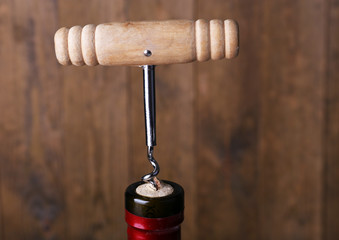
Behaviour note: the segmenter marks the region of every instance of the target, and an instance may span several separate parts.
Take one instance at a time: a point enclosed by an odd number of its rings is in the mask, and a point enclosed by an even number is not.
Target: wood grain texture
[[[0,24],[0,62],[4,61],[2,56],[9,53],[11,49],[10,47],[11,39],[10,34],[3,34],[9,30],[10,30],[11,9],[8,1],[0,1],[1,16],[1,20],[2,24]],[[4,190],[3,175],[4,163],[0,159],[0,238],[5,240],[5,222],[8,219],[5,217],[3,203],[4,194],[6,194]],[[6,82],[3,78],[0,78],[0,105],[1,109],[4,107],[6,101],[1,96],[4,96],[4,90],[8,88],[7,84],[11,83],[7,80]],[[4,64],[0,64],[0,70],[3,71],[6,67],[8,68],[10,64],[7,63],[12,61],[6,60]],[[1,119],[5,118],[1,116],[0,120],[1,132],[3,132],[4,121]],[[6,110],[2,114],[3,116],[6,114]],[[1,148],[1,155],[3,155],[2,150]]]
[[[193,21],[186,20],[173,20],[171,21],[164,21],[152,22],[142,21],[138,22],[116,23],[101,24],[97,26],[95,40],[96,51],[99,63],[103,65],[155,65],[190,62],[196,58],[195,48],[194,25]],[[152,56],[144,56],[144,50],[148,50],[152,52]]]
[[[182,229],[183,239],[320,240],[337,240],[338,233],[339,195],[337,185],[339,180],[338,49],[338,0],[289,1],[159,0],[104,0],[100,1],[38,0],[0,0],[0,240],[43,240],[126,239],[123,205],[125,187],[136,180],[151,169],[146,157],[142,93],[142,69],[135,67],[62,67],[55,60],[53,45],[53,33],[62,26],[83,26],[89,23],[179,19],[223,19],[230,18],[238,20],[241,32],[240,57],[230,61],[224,60],[190,64],[161,66],[156,67],[158,145],[155,149],[155,156],[161,167],[160,178],[176,181],[186,189],[185,219]],[[89,61],[94,52],[87,52]],[[87,61],[88,66],[97,64]]]
[[[1,181],[1,174],[0,177],[0,235],[1,239],[4,239],[5,238],[4,233],[4,225],[3,220],[4,222],[3,218],[4,220],[3,209],[2,197],[1,184],[2,186]]]
[[[61,148],[62,136],[60,131],[61,125],[61,114],[59,104],[61,100],[61,83],[58,78],[57,65],[53,59],[49,43],[43,39],[53,37],[52,29],[56,27],[56,7],[53,1],[45,1],[41,3],[37,1],[4,1],[1,9],[4,14],[4,24],[1,24],[7,32],[2,32],[1,46],[2,50],[1,59],[1,69],[3,76],[1,80],[1,107],[2,111],[1,124],[1,154],[0,158],[2,199],[4,222],[4,239],[36,239],[60,237],[64,238],[65,220],[62,211],[63,207],[62,182],[57,181],[62,174],[60,165],[62,153]],[[42,23],[49,22],[49,27]],[[34,10],[35,14],[30,14]]]
[[[0,235],[1,239],[4,239],[5,235],[4,237],[4,225],[3,221],[4,217],[3,210],[2,195],[2,187],[1,180],[2,182],[1,174],[1,170],[0,172]]]
[[[124,191],[128,184],[127,180],[128,176],[127,161],[128,157],[127,112],[128,87],[126,68],[105,68],[101,67],[93,68],[68,68],[60,67],[64,81],[64,90],[63,94],[65,143],[64,144],[64,177],[68,187],[65,189],[67,224],[67,239],[124,239],[126,235],[126,228],[124,220]],[[97,23],[111,20],[116,21],[121,21],[125,20],[124,1],[106,1],[82,5],[77,2],[65,0],[59,0],[59,17],[61,26],[70,25],[83,25],[89,22]],[[90,6],[91,12],[87,10]]]
[[[209,217],[201,217],[198,226],[201,232],[202,239],[320,239],[322,228],[321,216],[322,200],[322,145],[323,107],[325,70],[325,19],[324,2],[313,1],[304,4],[297,2],[288,4],[283,1],[238,4],[216,0],[211,2],[199,1],[199,17],[205,18],[208,14],[215,18],[222,18],[225,13],[237,19],[243,33],[240,46],[245,53],[228,65],[208,64],[205,69],[201,66],[198,74],[199,88],[199,144],[198,182],[201,189],[198,194],[199,198],[199,213]],[[311,19],[318,19],[311,27],[305,23]],[[215,10],[214,5],[231,12]],[[212,222],[223,222],[223,224],[208,224]],[[254,42],[250,40],[259,37],[258,41]],[[206,172],[214,173],[206,176]],[[301,32],[299,26],[303,26]],[[219,191],[213,191],[216,187]]]
[[[339,234],[339,223],[338,219],[339,211],[339,190],[338,186],[339,180],[339,132],[339,72],[339,31],[338,27],[339,21],[339,1],[335,0],[331,0],[328,18],[329,41],[328,44],[328,70],[329,70],[327,87],[326,110],[326,119],[324,144],[326,153],[326,165],[324,177],[325,177],[325,196],[324,221],[325,225],[324,234],[325,239],[330,240],[338,239]]]
[[[260,62],[260,56],[256,50],[263,47],[261,41],[250,41],[257,37],[257,30],[260,26],[261,22],[262,11],[257,2],[235,2],[212,0],[214,1],[197,1],[198,18],[204,18],[208,17],[218,19],[225,16],[235,17],[239,22],[240,27],[244,33],[240,37],[242,50],[237,58],[228,62],[223,61],[207,62],[199,65],[196,74],[198,84],[197,91],[197,120],[198,124],[197,135],[197,184],[199,188],[197,197],[198,209],[198,221],[197,226],[199,239],[261,239],[258,231],[259,227],[256,194],[256,178],[258,169],[257,160],[259,89],[257,82],[260,78],[260,72],[258,66]]]
[[[225,58],[231,59],[237,56],[239,47],[238,43],[239,35],[237,23],[233,20],[212,20],[208,22],[197,20],[197,22],[190,20],[145,21],[136,21],[103,23],[96,26],[92,24],[83,27],[79,26],[74,26],[69,29],[64,27],[60,28],[56,33],[54,39],[56,56],[59,62],[64,65],[70,65],[83,66],[87,61],[91,65],[101,64],[106,66],[119,65],[157,65],[181,63],[186,63],[201,59],[200,55],[202,54],[213,60],[217,60]],[[151,54],[149,55],[143,54],[147,49]]]
[[[324,18],[326,14],[326,2],[313,1],[288,4],[283,1],[276,1],[266,4],[267,9],[272,9],[266,14],[265,23],[270,19],[271,25],[267,26],[263,32],[265,48],[263,55],[263,67],[260,82],[262,93],[260,97],[261,112],[259,152],[259,165],[261,169],[258,179],[260,210],[260,222],[264,222],[262,228],[266,231],[261,235],[265,239],[321,239],[322,229],[323,160],[323,149],[324,101],[324,91],[326,76],[325,68],[326,54],[326,22]],[[278,16],[274,15],[274,11],[281,11],[285,13]],[[317,19],[311,26],[307,25],[310,19]],[[270,52],[274,49],[276,54],[272,56]],[[303,32],[298,26],[303,26]],[[278,27],[282,31],[275,31]]]
[[[195,127],[194,96],[194,69],[193,64],[186,64],[184,65],[165,65],[156,67],[156,81],[157,135],[157,145],[154,150],[155,158],[159,162],[161,169],[159,175],[160,179],[168,179],[176,182],[183,186],[185,190],[185,220],[182,226],[182,239],[197,239],[197,230],[196,221],[197,217],[195,169],[196,158],[194,150],[195,144],[195,137],[194,133]],[[151,167],[146,157],[146,151],[143,112],[142,89],[142,69],[138,68],[131,68],[130,78],[131,88],[130,98],[131,108],[131,160],[130,164],[131,168],[131,182],[138,180],[146,173],[150,171]],[[129,20],[135,21],[156,19],[160,20],[165,19],[193,19],[193,1],[183,1],[179,0],[169,1],[163,0],[159,1],[155,0],[146,0],[141,5],[139,0],[131,0],[128,6],[129,11],[128,14]]]

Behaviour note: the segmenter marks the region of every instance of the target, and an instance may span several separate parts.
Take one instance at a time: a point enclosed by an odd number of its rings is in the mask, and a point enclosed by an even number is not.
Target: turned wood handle
[[[61,64],[66,65],[72,64],[78,66],[86,64],[92,66],[99,64],[102,65],[155,65],[191,62],[197,60],[199,61],[216,60],[225,58],[230,59],[236,57],[239,49],[238,30],[238,24],[233,20],[216,20],[206,21],[200,19],[196,21],[182,20],[177,20],[150,22],[140,22],[110,23],[97,25],[75,26],[71,28],[62,28],[57,31],[54,38],[55,44],[56,57]]]

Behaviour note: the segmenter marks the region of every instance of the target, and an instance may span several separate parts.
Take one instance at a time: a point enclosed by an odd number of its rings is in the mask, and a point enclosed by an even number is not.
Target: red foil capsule
[[[174,190],[170,195],[163,197],[159,197],[153,198],[142,196],[136,193],[136,188],[140,185],[145,183],[143,182],[138,182],[131,185],[127,188],[125,195],[125,204],[126,208],[125,215],[126,222],[128,225],[127,232],[129,240],[181,240],[181,228],[180,226],[184,219],[184,189],[179,185],[169,181],[163,181],[166,183],[171,185]]]

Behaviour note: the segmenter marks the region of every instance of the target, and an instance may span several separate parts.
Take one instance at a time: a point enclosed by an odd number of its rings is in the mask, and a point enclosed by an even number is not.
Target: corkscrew
[[[153,171],[142,177],[143,181],[150,182],[157,190],[158,186],[156,177],[160,170],[159,165],[153,156],[154,146],[156,146],[156,122],[155,99],[155,65],[182,63],[197,61],[217,60],[225,58],[230,59],[236,57],[238,53],[238,24],[233,20],[214,20],[208,21],[200,19],[196,21],[184,20],[158,21],[154,22],[147,21],[143,22],[110,23],[102,24],[96,26],[91,24],[83,27],[77,26],[70,28],[62,28],[57,31],[55,35],[55,49],[57,58],[60,63],[64,65],[68,65],[72,64],[77,66],[86,65],[92,66],[97,65],[121,65],[142,66],[143,72],[144,106],[147,153],[147,158],[153,167]]]
[[[155,88],[155,65],[143,65],[143,79],[144,101],[145,128],[146,143],[147,149],[147,157],[149,161],[154,168],[152,172],[143,176],[142,179],[143,181],[152,183],[156,190],[158,188],[158,184],[154,179],[159,173],[160,169],[159,165],[153,156],[153,149],[156,144],[156,121]],[[150,50],[145,50],[144,53],[148,58],[152,54]]]
[[[58,61],[64,65],[72,64],[78,66],[85,65],[121,65],[142,66],[143,74],[145,129],[147,152],[147,158],[153,167],[153,171],[143,176],[141,181],[129,185],[125,192],[125,218],[127,225],[127,231],[128,239],[181,240],[181,224],[184,219],[184,189],[178,184],[167,180],[160,181],[156,178],[161,168],[152,154],[156,145],[155,66],[164,64],[185,63],[196,61],[218,60],[225,58],[230,59],[236,57],[238,53],[238,24],[233,20],[215,20],[207,21],[200,19],[196,21],[180,20],[149,22],[134,22],[101,24],[97,26],[93,25],[86,25],[85,27],[75,26],[71,28],[60,28],[55,35],[55,50]]]

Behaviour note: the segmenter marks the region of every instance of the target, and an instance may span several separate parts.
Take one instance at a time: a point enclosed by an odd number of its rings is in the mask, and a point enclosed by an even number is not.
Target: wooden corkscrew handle
[[[192,62],[196,60],[200,61],[217,60],[225,58],[230,59],[236,57],[239,49],[238,28],[238,24],[233,20],[214,20],[208,21],[200,19],[196,21],[184,20],[156,21],[157,22],[141,22],[109,23],[97,25],[75,26],[71,28],[62,28],[57,31],[54,38],[56,55],[59,62],[64,65],[68,65],[72,64],[77,66],[86,65],[94,66],[98,64],[103,65],[155,65]]]

